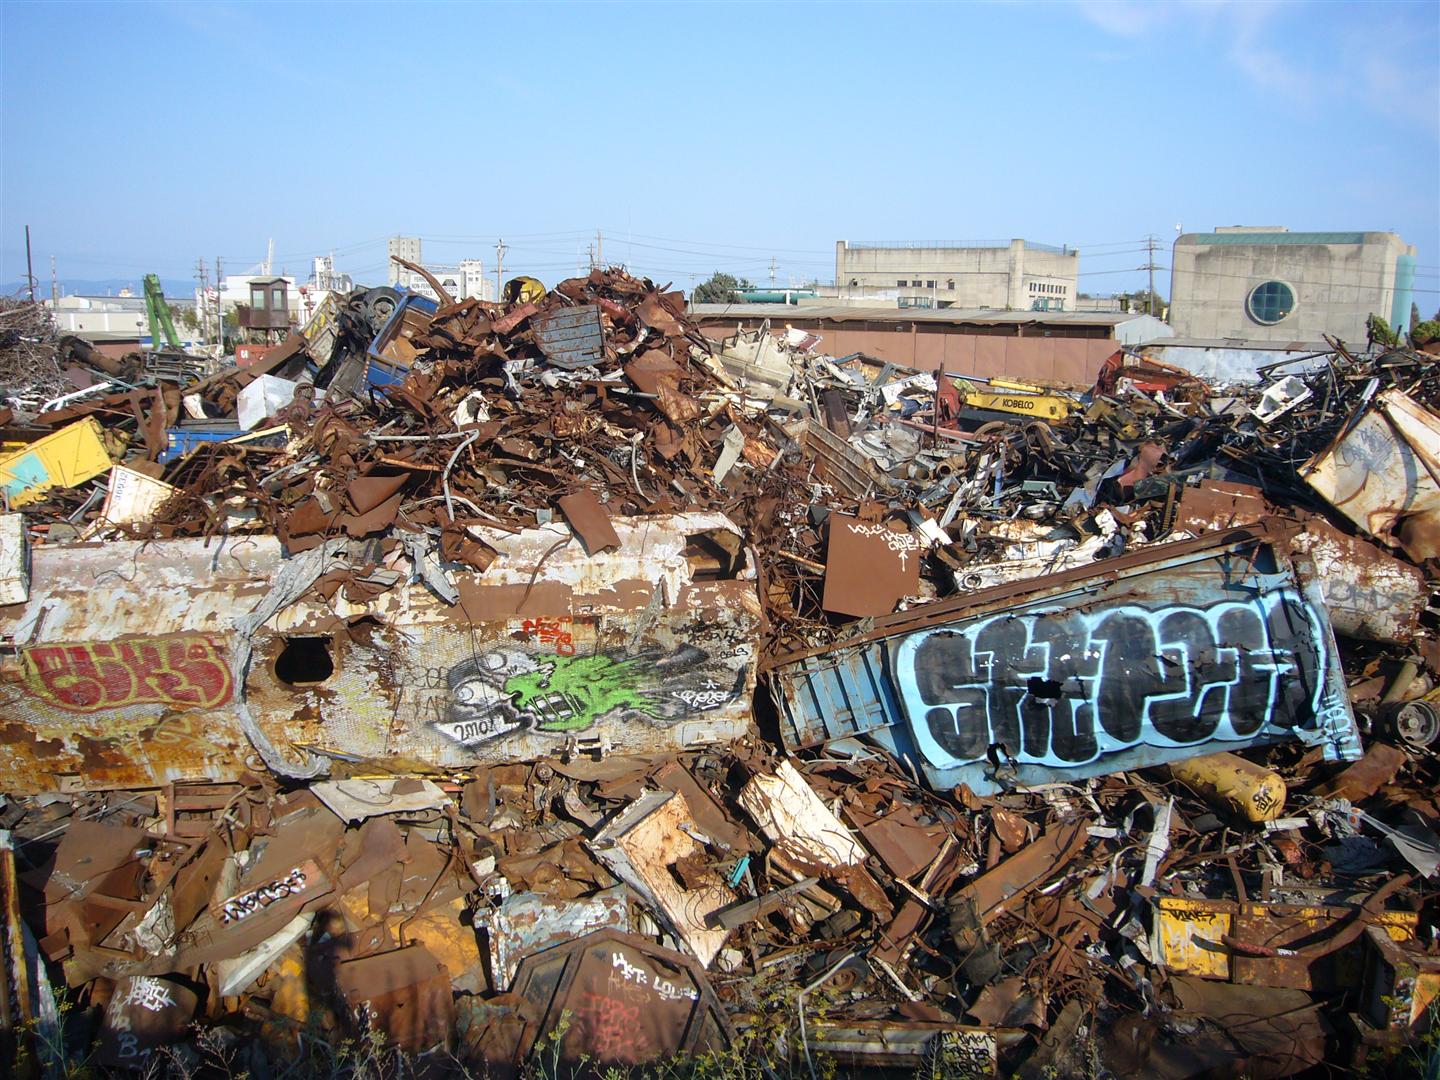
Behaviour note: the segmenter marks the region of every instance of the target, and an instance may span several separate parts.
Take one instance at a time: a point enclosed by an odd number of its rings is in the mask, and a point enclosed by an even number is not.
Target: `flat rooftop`
[[[844,305],[807,304],[798,305],[737,303],[733,304],[690,304],[689,313],[699,321],[770,318],[774,322],[790,322],[814,320],[837,322],[907,322],[949,325],[979,325],[1006,326],[1023,325],[1112,327],[1147,317],[1143,314],[1112,312],[1037,311],[1001,311],[990,309],[863,307]]]

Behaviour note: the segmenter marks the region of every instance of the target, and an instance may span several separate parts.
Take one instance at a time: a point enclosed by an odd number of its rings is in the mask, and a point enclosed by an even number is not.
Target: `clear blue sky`
[[[1104,293],[1143,284],[1141,238],[1156,234],[1165,267],[1177,222],[1193,232],[1229,224],[1283,224],[1293,229],[1394,230],[1419,249],[1421,308],[1440,305],[1440,3],[1343,3],[607,4],[33,3],[2,0],[0,33],[0,282],[24,276],[24,225],[32,226],[37,275],[47,281],[52,253],[64,278],[192,275],[196,258],[222,256],[230,273],[260,261],[273,237],[278,265],[304,276],[310,255],[334,250],[340,268],[369,281],[383,280],[387,234],[420,234],[428,261],[479,255],[492,270],[496,236],[507,240],[506,267],[552,282],[572,271],[598,227],[607,260],[686,288],[718,267],[764,281],[773,255],[780,280],[831,279],[836,239],[959,241],[1021,237],[1082,248],[1082,290]]]

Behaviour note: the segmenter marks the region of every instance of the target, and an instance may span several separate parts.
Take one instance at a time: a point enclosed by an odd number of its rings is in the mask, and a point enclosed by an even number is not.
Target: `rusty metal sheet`
[[[822,606],[829,612],[857,616],[887,615],[893,612],[900,599],[918,594],[920,565],[926,544],[908,530],[888,523],[866,522],[850,515],[831,514]]]
[[[324,873],[313,859],[308,859],[276,878],[262,883],[212,905],[211,913],[222,926],[242,923],[263,913],[272,916],[273,921],[285,921],[274,917],[274,913],[282,911],[291,916],[309,900],[329,890],[330,883]]]
[[[620,540],[614,528],[609,511],[594,493],[588,489],[575,492],[559,499],[559,506],[567,521],[575,532],[590,555],[616,550],[620,547]]]
[[[857,499],[868,498],[879,482],[876,468],[870,459],[852,449],[846,441],[840,438],[816,421],[808,417],[786,427],[787,434],[799,442],[805,457],[813,461],[816,476],[842,494]]]
[[[622,884],[581,899],[558,899],[531,892],[512,893],[496,909],[480,912],[475,917],[475,925],[485,930],[489,940],[491,967],[497,990],[507,990],[513,981],[517,967],[524,958],[606,927],[628,932],[630,928],[628,909],[628,891]]]
[[[662,791],[648,791],[615,816],[587,843],[592,853],[608,870],[646,899],[674,935],[697,957],[702,966],[709,967],[730,933],[726,928],[714,928],[713,915],[740,899],[714,868],[708,868],[704,879],[692,887],[683,883],[675,864],[703,855],[705,847],[693,834],[698,831],[683,795]]]
[[[449,972],[421,945],[413,945],[399,950],[342,962],[336,969],[336,985],[356,1025],[363,1030],[372,1024],[401,1050],[420,1052],[447,1043],[454,1028],[454,1009]]]
[[[1410,760],[1403,750],[1378,741],[1370,744],[1362,758],[1350,765],[1337,776],[1314,790],[1315,795],[1326,798],[1338,798],[1357,803],[1369,798],[1392,781],[1401,768]]]
[[[1300,469],[1302,477],[1360,528],[1385,543],[1402,548],[1416,562],[1440,556],[1440,417],[1397,390],[1381,392],[1372,404],[1326,449]]]
[[[681,1054],[689,1056],[726,1049],[734,1034],[701,968],[693,959],[640,938],[612,930],[602,930],[521,961],[513,991],[527,999],[544,1016],[537,1030],[527,1033],[521,1056],[548,1038],[568,1019],[558,1042],[557,1064],[572,1068],[583,1063],[598,1074],[610,1066],[633,1066]]]
[[[565,370],[575,370],[598,363],[604,358],[604,334],[600,306],[592,304],[551,310],[532,319],[532,330],[537,344],[551,364]]]
[[[1317,1003],[1301,990],[1258,986],[1216,986],[1199,979],[1171,977],[1168,987],[1175,996],[1181,1013],[1208,1017],[1225,1033],[1248,1058],[1234,1063],[1232,1074],[1281,1077],[1297,1074],[1326,1060],[1328,1030]]]
[[[16,872],[15,847],[9,830],[0,830],[0,968],[0,1034],[3,1038],[3,1048],[8,1051],[16,1047],[16,1041],[25,1039],[21,1033],[36,1017],[30,986],[31,981],[24,940],[26,931],[21,917],[19,887]]]
[[[1260,489],[1254,486],[1207,479],[1198,486],[1182,487],[1173,528],[1187,530],[1197,534],[1259,522],[1274,511]]]
[[[117,982],[101,1022],[98,1061],[101,1065],[133,1069],[142,1069],[157,1050],[184,1037],[199,1001],[194,991],[174,980],[147,976],[126,976]]]
[[[285,564],[275,537],[45,545],[34,551],[30,599],[0,611],[0,640],[15,648],[0,661],[0,786],[11,793],[158,786],[182,780],[228,781],[263,765],[241,726],[242,706],[281,754],[303,765],[307,746],[361,758],[401,757],[445,768],[546,756],[570,742],[617,751],[653,753],[730,740],[748,729],[761,610],[751,565],[698,581],[686,549],[698,537],[720,534],[739,543],[739,530],[720,513],[615,518],[618,549],[588,556],[572,530],[559,523],[515,533],[475,527],[470,533],[497,553],[486,571],[454,570],[459,603],[448,605],[417,581],[359,600],[311,595],[281,610],[258,629],[243,685],[233,668],[239,645],[235,621],[258,606]]]
[[[1410,641],[1417,635],[1430,595],[1425,573],[1420,568],[1395,557],[1369,541],[1344,534],[1319,518],[1311,518],[1291,542],[1292,550],[1306,554],[1313,563],[1329,616],[1336,632],[1349,637],[1383,641]]]
[[[864,639],[826,662],[819,651],[782,659],[772,672],[787,746],[823,729],[831,738],[852,734],[815,708],[837,697],[869,700],[889,724],[869,727],[868,735],[894,753],[914,753],[927,780],[939,790],[965,783],[978,795],[998,792],[1006,787],[1076,779],[1270,742],[1297,739],[1320,746],[1329,760],[1354,760],[1362,752],[1327,611],[1312,575],[1279,544],[1241,530],[1147,549],[1090,567],[1000,587],[879,620]],[[872,691],[856,696],[848,687],[873,684]]]
[[[944,1062],[945,1075],[961,1077],[992,1077],[997,1075],[999,1047],[1017,1044],[1024,1036],[1023,1030],[1015,1029],[1006,1030],[945,1022],[914,1020],[885,1020],[849,1021],[842,1019],[821,1019],[816,1021],[808,1039],[811,1052],[841,1064],[871,1070],[919,1068],[929,1063]]]
[[[953,902],[969,906],[980,924],[984,925],[1008,910],[1012,912],[1033,891],[1064,871],[1069,862],[1083,849],[1087,841],[1086,824],[1083,820],[1052,827],[1017,854],[1004,861],[960,890]]]

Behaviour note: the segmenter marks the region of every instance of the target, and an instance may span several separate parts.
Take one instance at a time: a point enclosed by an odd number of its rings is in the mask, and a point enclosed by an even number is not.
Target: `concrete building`
[[[144,298],[125,291],[116,296],[69,295],[42,302],[51,310],[57,333],[61,335],[73,334],[84,338],[105,355],[117,357],[152,345]],[[199,344],[198,334],[186,321],[186,312],[194,313],[194,301],[188,298],[166,297],[166,303],[180,314],[173,320],[183,348],[193,351]]]
[[[773,332],[788,327],[820,336],[820,349],[836,358],[859,353],[920,370],[942,369],[956,374],[1007,378],[1079,387],[1092,385],[1102,364],[1122,345],[1134,345],[1167,337],[1173,332],[1166,324],[1150,316],[1119,313],[1021,312],[871,308],[819,304],[782,307],[766,304],[698,305],[688,308],[703,334],[712,339],[724,339],[741,329],[754,330],[768,322]]]
[[[877,300],[894,299],[903,307],[1054,311],[1073,310],[1077,287],[1079,251],[1015,239],[1008,242],[962,246],[932,246],[905,243],[837,241],[835,286],[839,299],[869,298]]]
[[[1375,313],[1402,327],[1408,324],[1415,269],[1415,249],[1389,232],[1292,232],[1281,226],[1250,227],[1237,226],[1178,236],[1173,248],[1170,319],[1178,336],[1186,338],[1316,342],[1326,333],[1352,343],[1366,341],[1366,317]]]
[[[427,264],[422,260],[422,238],[397,236],[389,238],[387,245],[390,285],[405,288],[434,300],[440,300],[423,276],[400,266],[394,259],[398,257],[426,268],[440,283],[454,300],[476,297],[485,300],[495,300],[495,285],[485,277],[483,261],[479,259],[462,259],[456,264]]]

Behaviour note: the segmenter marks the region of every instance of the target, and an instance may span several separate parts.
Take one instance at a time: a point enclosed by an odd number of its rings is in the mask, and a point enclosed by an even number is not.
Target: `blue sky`
[[[1159,237],[1164,267],[1177,222],[1192,232],[1230,224],[1284,224],[1294,229],[1395,230],[1419,250],[1421,307],[1440,307],[1440,3],[1243,3],[611,4],[30,3],[4,0],[0,4],[0,282],[24,276],[24,225],[32,226],[37,275],[47,280],[52,253],[63,277],[191,276],[198,256],[238,272],[262,259],[270,238],[285,270],[307,274],[309,255],[331,251],[359,280],[383,280],[387,234],[422,235],[427,261],[479,256],[492,269],[496,237],[507,241],[506,267],[551,282],[572,272],[599,228],[606,259],[686,288],[718,267],[764,282],[774,257],[779,282],[832,279],[835,240],[972,241],[1019,237],[1082,248],[1082,289],[1102,294],[1142,284],[1143,237]]]

